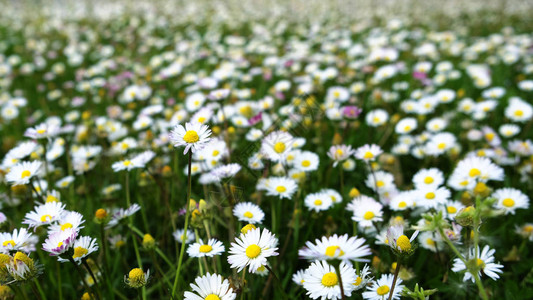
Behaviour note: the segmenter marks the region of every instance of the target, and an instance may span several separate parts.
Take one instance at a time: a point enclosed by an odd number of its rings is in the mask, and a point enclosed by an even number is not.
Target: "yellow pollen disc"
[[[245,215],[243,216],[247,218],[251,218],[253,217],[253,213],[249,212],[251,211],[247,211],[242,215]]]
[[[380,118],[376,116],[377,117],[373,117],[373,122],[376,123],[380,122]]]
[[[435,244],[436,244],[434,240],[430,238],[429,237],[426,241],[427,244],[431,246],[435,246]]]
[[[398,205],[399,208],[405,208],[407,205],[407,203],[403,201],[401,201]]]
[[[383,181],[379,180],[376,182],[377,187],[383,187],[385,185]]]
[[[309,167],[311,163],[310,162],[309,160],[306,160],[302,161],[302,166],[305,167]]]
[[[430,184],[434,182],[434,179],[432,177],[428,176],[426,178],[425,176],[424,183],[426,184]]]
[[[258,272],[262,272],[265,271],[266,267],[264,265],[260,266],[257,270]]]
[[[199,117],[198,120],[199,123],[204,123],[206,120],[206,118],[204,117]]]
[[[40,129],[36,131],[38,132],[36,133],[40,134],[44,134],[46,131],[46,129]]]
[[[478,258],[476,262],[477,266],[482,268],[482,270],[485,266],[485,265],[484,261]]]
[[[186,143],[195,143],[199,141],[199,137],[196,131],[190,130],[186,132],[183,138]]]
[[[318,199],[314,201],[314,205],[318,206],[322,205],[322,201],[319,199]]]
[[[471,177],[475,177],[480,175],[481,174],[480,170],[476,168],[472,168],[469,172],[469,176]]]
[[[494,139],[495,135],[494,133],[489,133],[485,134],[486,139],[490,142],[491,141]]]
[[[203,253],[207,253],[211,252],[213,248],[211,247],[213,246],[207,245],[201,245],[199,249],[200,252]]]
[[[324,274],[321,281],[322,285],[327,286],[325,287],[330,287],[334,286],[338,284],[338,278],[336,274],[332,272],[331,272]]]
[[[397,239],[396,243],[399,248],[403,251],[409,251],[411,248],[411,244],[409,239],[406,235],[402,235]]]
[[[337,148],[336,153],[338,156],[342,156],[344,152],[343,151],[342,149],[338,149]]]
[[[533,226],[531,225],[527,225],[523,227],[523,230],[527,233],[532,233],[533,231]]]
[[[338,91],[334,91],[333,95],[334,95],[335,98],[338,98],[340,96],[340,92]]]
[[[282,193],[286,191],[286,187],[282,186],[278,186],[277,185],[276,190],[278,193]]]
[[[364,155],[364,157],[362,158],[367,159],[371,159],[375,156],[369,151],[367,151]]]
[[[74,249],[74,253],[73,258],[77,258],[82,257],[88,253],[88,250],[82,247],[77,247]]]
[[[252,244],[246,248],[246,252],[245,252],[247,257],[251,259],[253,259],[259,256],[261,252],[261,248],[257,245],[256,244]]]
[[[7,240],[9,241],[4,241],[2,245],[4,246],[2,247],[8,247],[6,246],[11,245],[13,247],[17,244],[13,241],[15,240]]]
[[[208,294],[204,300],[218,300],[222,299],[218,296],[214,294],[209,294],[209,296]]]
[[[40,220],[44,223],[45,222],[51,221],[52,217],[53,216],[46,214],[48,215],[43,215]]]
[[[524,114],[522,110],[516,110],[514,114],[514,115],[520,117],[524,115],[522,114]]]
[[[221,153],[217,150],[214,150],[212,154],[213,156],[217,156]]]
[[[63,242],[59,242],[57,246],[58,248],[62,246],[63,246]]]
[[[130,280],[138,280],[144,277],[143,271],[139,268],[134,268],[129,272],[128,276]]]
[[[131,165],[131,161],[129,160],[127,160],[123,162],[124,167],[125,166],[127,166]]]
[[[46,201],[47,203],[52,202],[58,202],[58,198],[52,195],[48,195],[46,199]]]
[[[62,225],[61,226],[61,231],[64,231],[66,229],[71,228],[74,226],[70,223],[66,223]]]
[[[406,132],[410,130],[411,128],[411,126],[408,126],[408,125],[404,127],[404,131],[406,131]]]
[[[31,176],[31,172],[27,170],[24,170],[21,174],[21,179],[24,178]]]
[[[366,220],[370,220],[374,218],[375,216],[375,214],[373,212],[369,211],[368,211],[364,214],[363,218]]]
[[[127,150],[129,147],[130,146],[126,143],[122,143],[121,146],[121,147],[123,150]]]
[[[358,286],[361,284],[362,280],[362,278],[358,276],[353,284],[353,285]]]
[[[452,206],[448,206],[447,208],[447,212],[451,214],[453,214],[457,212],[457,208],[456,208]]]
[[[275,152],[279,153],[283,153],[285,151],[286,147],[285,143],[281,142],[277,142],[274,146],[274,148]]]
[[[378,287],[376,291],[378,295],[382,296],[388,294],[390,290],[389,286],[385,285]]]
[[[338,246],[328,246],[326,249],[325,255],[329,256],[330,257],[335,257],[336,253],[340,253],[339,254],[338,256],[342,256],[344,255],[344,251]]]
[[[441,150],[445,149],[446,145],[445,143],[439,143],[437,146],[437,148]]]
[[[505,198],[502,202],[502,204],[506,207],[513,207],[515,205],[515,201],[513,199],[509,198]]]
[[[426,199],[434,199],[435,197],[435,193],[431,192],[429,192],[425,195]]]

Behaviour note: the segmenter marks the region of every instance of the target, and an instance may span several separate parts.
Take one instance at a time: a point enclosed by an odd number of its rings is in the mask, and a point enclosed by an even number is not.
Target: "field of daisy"
[[[176,299],[199,300],[265,299],[533,299],[533,223],[529,200],[533,186],[533,2],[517,0],[469,1],[250,0],[150,1],[1,1],[0,21],[0,299]]]

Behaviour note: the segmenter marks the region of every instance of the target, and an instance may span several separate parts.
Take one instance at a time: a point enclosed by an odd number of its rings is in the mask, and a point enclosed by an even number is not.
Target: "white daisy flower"
[[[497,209],[501,209],[507,214],[515,214],[516,209],[529,209],[529,199],[527,195],[518,190],[514,188],[501,188],[493,192],[492,197],[496,198],[498,202],[495,205]]]
[[[308,151],[302,151],[296,157],[293,163],[294,167],[299,170],[307,172],[309,172],[317,170],[319,165],[319,156],[315,153]]]
[[[64,211],[65,204],[58,202],[49,202],[38,206],[34,208],[34,211],[28,212],[25,216],[23,224],[27,224],[29,228],[36,228],[42,225],[49,224],[56,221],[60,219]]]
[[[259,206],[250,202],[241,202],[234,205],[233,213],[238,219],[240,221],[246,222],[250,224],[261,224],[263,220],[265,215]]]
[[[282,131],[274,131],[268,135],[264,138],[261,144],[261,148],[260,153],[264,155],[264,157],[274,162],[284,162],[288,153],[292,150],[293,140],[294,139],[292,135],[286,132]]]
[[[313,193],[306,196],[304,200],[304,203],[306,207],[317,212],[327,210],[331,207],[333,203],[331,199],[326,193],[322,192],[317,192],[319,193]]]
[[[335,145],[330,147],[327,154],[334,162],[333,166],[336,167],[338,163],[343,161],[347,159],[356,152],[355,151],[350,145]]]
[[[398,134],[408,134],[410,133],[417,128],[417,120],[414,118],[404,118],[397,123],[395,127],[395,132]]]
[[[424,248],[429,250],[433,252],[437,252],[437,249],[442,249],[442,240],[440,236],[431,232],[423,232],[418,235],[418,241],[420,245]]]
[[[388,228],[386,237],[386,241],[389,245],[389,246],[398,251],[403,252],[409,252],[411,249],[413,240],[419,235],[417,230],[409,239],[404,233],[404,226],[400,225],[396,225]]]
[[[85,227],[81,226],[84,222],[83,217],[80,213],[73,211],[65,211],[59,219],[57,223],[52,224],[49,226],[48,233],[51,234],[56,232],[63,231],[66,229],[71,228],[77,231]]]
[[[111,228],[115,226],[122,220],[132,215],[140,210],[142,208],[137,204],[132,204],[131,206],[125,209],[121,208],[115,211],[112,215],[110,220],[106,226],[106,229]]]
[[[416,190],[416,204],[428,208],[436,208],[440,205],[444,205],[451,196],[451,191],[444,187],[423,187],[423,188]]]
[[[515,122],[525,122],[531,119],[533,115],[533,106],[532,106],[518,97],[511,97],[509,104],[505,110],[505,116]]]
[[[56,180],[55,186],[60,189],[69,187],[69,186],[74,180],[75,179],[74,176],[67,176],[63,178],[57,181]]]
[[[233,300],[236,298],[237,294],[233,291],[228,280],[223,278],[221,275],[208,273],[204,276],[195,278],[195,283],[191,283],[190,286],[194,292],[185,291],[184,295],[184,300]]]
[[[477,276],[481,277],[483,273],[484,274],[495,280],[499,278],[498,273],[502,273],[503,265],[494,263],[494,256],[495,250],[486,245],[480,253],[478,248],[476,253],[475,249],[471,249],[470,256],[472,260],[475,260],[475,262],[480,269]],[[452,267],[452,271],[457,272],[463,271],[467,269],[463,261],[459,258],[455,258],[454,263]],[[466,271],[464,276],[463,281],[472,280],[470,281],[475,282],[474,276],[468,271]]]
[[[372,279],[373,278],[369,276],[371,272],[370,271],[370,267],[366,264],[359,272],[359,274],[356,274],[355,282],[351,283],[355,286],[354,290],[358,290],[364,288]]]
[[[355,282],[356,274],[355,270],[348,264],[344,262],[340,263],[339,267],[340,279],[334,267],[330,265],[325,261],[316,261],[311,264],[304,274],[303,279],[303,286],[307,291],[307,295],[312,299],[342,299],[340,284],[342,283],[343,291],[345,296],[350,297],[355,287],[352,283]]]
[[[97,251],[99,248],[96,239],[88,236],[83,236],[78,238],[78,239],[74,241],[73,248],[74,252],[72,257],[76,263],[81,264],[82,260],[86,257],[92,253]],[[58,257],[58,261],[63,262],[67,262],[70,260]]]
[[[231,247],[229,251],[228,262],[231,266],[231,268],[237,268],[238,273],[247,266],[249,267],[249,272],[255,272],[258,268],[267,263],[267,258],[273,256],[277,256],[277,246],[278,240],[269,230],[265,229],[261,232],[261,229],[257,228],[251,230],[237,238],[236,237],[235,243],[231,243]]]
[[[383,151],[379,145],[373,144],[370,145],[368,144],[365,145],[356,149],[355,153],[355,157],[360,160],[363,160],[367,162],[372,161],[374,161]]]
[[[43,250],[50,253],[51,256],[57,256],[62,254],[69,250],[73,244],[78,234],[77,230],[70,228],[63,231],[57,232],[49,235],[43,244]]]
[[[323,193],[330,197],[333,204],[337,204],[342,202],[343,200],[343,199],[340,193],[333,189],[323,189],[318,192]]]
[[[42,164],[40,161],[34,161],[30,162],[24,162],[18,163],[10,168],[10,170],[5,176],[6,181],[11,183],[14,185],[21,185],[28,184],[32,178],[38,175],[40,168]]]
[[[169,136],[170,140],[174,145],[174,147],[178,147],[185,146],[184,154],[186,154],[190,149],[193,153],[197,151],[202,149],[207,143],[210,139],[211,131],[207,125],[203,125],[199,123],[186,123],[185,127],[179,124],[174,127]]]
[[[363,299],[378,300],[389,299],[391,291],[393,288],[394,274],[383,274],[380,279],[373,281],[373,285],[368,285],[366,291],[362,293]],[[402,279],[398,278],[396,282],[395,281],[394,290],[391,299],[400,299],[400,294],[403,290]]]
[[[502,168],[496,165],[490,161],[490,159],[483,157],[477,157],[473,157],[465,158],[459,162],[457,166],[454,170],[452,174],[462,174],[464,178],[467,178],[479,181],[485,182],[491,180],[502,181],[504,177],[504,173]]]
[[[216,255],[221,255],[225,250],[224,246],[222,242],[215,239],[211,239],[205,244],[200,238],[199,242],[192,244],[188,246],[187,253],[192,257],[212,257]]]
[[[370,248],[365,244],[366,240],[363,238],[359,238],[356,236],[350,238],[347,234],[340,236],[334,235],[330,237],[323,236],[321,240],[317,239],[315,240],[315,244],[309,241],[306,242],[306,246],[298,251],[300,257],[312,260],[322,260],[339,259],[344,260],[365,262],[369,260],[362,258],[371,254]]]
[[[389,206],[393,211],[402,211],[412,207],[416,205],[416,201],[415,203],[414,201],[416,197],[415,194],[417,193],[414,191],[401,191],[392,197]]]
[[[443,172],[436,168],[431,168],[429,169],[420,169],[413,177],[413,183],[415,188],[419,189],[433,187],[438,187],[444,183],[444,177]]]
[[[448,201],[446,202],[446,206],[447,207],[443,208],[443,215],[447,217],[448,219],[453,220],[458,212],[465,207],[461,202],[457,201]]]
[[[287,177],[270,177],[265,181],[265,186],[267,193],[267,195],[280,197],[282,199],[284,198],[291,199],[292,195],[296,192],[298,188],[297,184],[295,180]]]
[[[381,109],[377,109],[367,113],[365,120],[368,125],[372,127],[376,127],[380,126],[384,124],[388,121],[389,115],[385,110]]]
[[[293,274],[292,279],[293,282],[300,286],[303,286],[304,280],[305,282],[304,277],[306,270],[298,270],[297,272]]]
[[[369,227],[373,226],[373,222],[383,222],[383,205],[373,199],[373,198],[363,195],[355,198],[347,205],[346,209],[353,212],[352,220],[358,223],[359,226],[364,227]]]
[[[183,229],[176,230],[173,234],[174,239],[179,243],[183,243],[184,240],[186,240],[186,244],[188,244],[194,241],[195,239],[195,235],[193,231],[188,229],[186,235],[183,233],[185,233]]]
[[[27,253],[35,251],[35,245],[38,240],[37,236],[35,236],[28,232],[27,228],[21,228],[19,229],[14,229],[13,233],[5,232],[0,233],[0,253],[8,254],[11,251],[22,251]]]

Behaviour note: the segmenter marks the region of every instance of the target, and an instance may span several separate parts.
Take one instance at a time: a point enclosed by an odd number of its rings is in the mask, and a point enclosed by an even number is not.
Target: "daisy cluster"
[[[529,20],[533,5],[519,1],[412,1],[408,12],[398,1],[222,1],[203,0],[177,4],[170,1],[96,1],[56,1],[40,8],[25,2],[7,4],[0,12],[0,30],[6,37],[0,43],[0,299],[57,296],[69,299],[186,299],[190,300],[275,299],[426,299],[430,297],[505,298],[523,288],[524,299],[533,298],[529,282],[532,261],[528,245],[533,239],[529,194],[533,193],[533,37]]]

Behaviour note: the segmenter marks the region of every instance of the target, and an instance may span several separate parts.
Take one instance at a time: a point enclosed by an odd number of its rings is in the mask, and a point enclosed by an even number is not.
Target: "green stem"
[[[398,261],[396,265],[394,276],[392,284],[389,295],[388,300],[391,300],[393,296],[393,294],[395,287],[397,279],[399,274],[400,266],[400,262]]]
[[[438,229],[440,234],[443,239],[448,245],[456,255],[465,265],[466,267],[467,263],[465,259],[453,244],[445,234],[442,228],[440,228]]]
[[[90,293],[91,291],[91,290],[85,280],[83,273],[79,267],[79,265],[75,262],[73,258],[69,256],[68,259],[75,267],[76,270],[80,277],[85,290]],[[91,295],[91,299],[93,298],[92,295],[93,294],[89,294]]]
[[[94,282],[96,293],[99,299],[101,299],[100,291],[97,280],[95,276],[90,267],[86,261],[87,260],[82,260],[82,263],[89,273],[92,278]]]
[[[190,212],[190,206],[191,184],[191,174],[192,156],[192,152],[190,148],[189,152],[188,163],[188,186],[186,204],[186,210],[184,230],[183,239],[179,255],[178,264],[174,282],[172,290],[172,294],[171,298],[174,299],[176,294],[176,290],[178,285],[183,258],[185,250],[185,246],[186,242],[188,225]]]
[[[488,300],[488,296],[486,292],[479,276],[477,270],[473,275],[477,286],[478,286],[479,291],[483,300]]]
[[[343,285],[342,278],[340,270],[340,263],[336,263],[338,264],[335,264],[335,270],[337,274],[337,277],[339,281],[339,285],[341,293],[341,299],[344,300],[345,300],[344,286]]]

